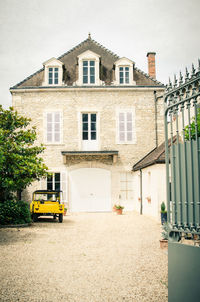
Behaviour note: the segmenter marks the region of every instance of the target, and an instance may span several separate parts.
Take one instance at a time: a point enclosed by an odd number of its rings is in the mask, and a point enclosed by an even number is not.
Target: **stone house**
[[[148,75],[137,68],[134,61],[124,57],[119,57],[95,41],[89,35],[87,39],[58,58],[52,58],[43,63],[44,67],[10,89],[12,96],[13,107],[21,114],[32,119],[32,124],[36,126],[38,134],[38,142],[43,143],[46,148],[43,157],[52,174],[48,179],[33,183],[24,193],[24,198],[30,201],[32,193],[35,189],[63,189],[63,200],[67,205],[70,212],[92,212],[111,211],[114,204],[119,203],[125,206],[125,210],[133,210],[137,202],[134,198],[137,189],[134,179],[133,165],[142,157],[164,140],[163,113],[163,106],[161,96],[164,91],[164,85],[156,80],[155,59],[155,53],[149,51],[147,58],[149,73]]]

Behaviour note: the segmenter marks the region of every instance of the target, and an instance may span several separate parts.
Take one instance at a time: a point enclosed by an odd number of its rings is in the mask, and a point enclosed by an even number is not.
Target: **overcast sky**
[[[54,1],[46,0],[0,0],[0,102],[5,107],[11,106],[11,99],[9,88],[21,81],[42,67],[42,63],[52,57],[58,57],[87,38],[89,31],[92,38],[121,57],[125,56],[134,61],[137,67],[147,73],[147,52],[156,51],[156,61],[157,79],[166,84],[170,75],[173,79],[174,73],[179,74],[180,69],[184,74],[186,65],[190,71],[192,62],[197,66],[200,55],[200,0],[92,0],[58,0]]]

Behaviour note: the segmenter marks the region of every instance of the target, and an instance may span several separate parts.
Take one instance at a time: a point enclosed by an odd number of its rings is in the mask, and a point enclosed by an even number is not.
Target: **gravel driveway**
[[[147,217],[134,213],[126,213],[121,216],[111,213],[85,213],[83,214],[72,214],[65,217],[62,224],[49,219],[43,218],[29,228],[11,229],[0,229],[0,301],[21,302],[35,301],[40,302],[61,301],[68,302],[103,302],[132,301],[140,302],[144,301],[163,302],[167,301],[167,251],[159,249],[159,242],[161,229],[160,224]]]

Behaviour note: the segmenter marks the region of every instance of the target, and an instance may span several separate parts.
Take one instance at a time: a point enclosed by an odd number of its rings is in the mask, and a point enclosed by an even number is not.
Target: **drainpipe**
[[[158,133],[157,118],[157,101],[159,98],[163,98],[163,96],[158,96],[157,98],[157,94],[155,90],[154,93],[154,98],[155,114],[155,134],[156,146],[157,149],[158,145]]]
[[[142,169],[140,169],[140,215],[142,215],[143,209],[143,204],[142,189]]]

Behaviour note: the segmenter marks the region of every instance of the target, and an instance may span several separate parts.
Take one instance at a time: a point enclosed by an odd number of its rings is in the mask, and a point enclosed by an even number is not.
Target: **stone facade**
[[[159,144],[164,141],[163,103],[162,98],[158,98],[155,105],[155,90],[158,96],[162,95],[164,90],[164,86],[153,82],[148,85],[141,85],[127,86],[106,86],[96,87],[88,86],[84,87],[63,85],[62,87],[42,87],[32,83],[33,86],[26,86],[24,80],[22,84],[11,88],[12,98],[14,108],[21,114],[32,119],[32,125],[36,126],[38,137],[38,143],[43,143],[45,147],[45,151],[43,157],[46,164],[51,172],[58,172],[64,175],[62,181],[65,194],[64,202],[67,202],[70,211],[70,185],[69,179],[70,171],[83,168],[99,168],[111,171],[111,203],[122,202],[127,210],[135,208],[134,203],[139,201],[134,200],[136,189],[133,181],[131,186],[132,197],[121,199],[120,173],[129,173],[133,179],[132,166],[156,146],[156,136]],[[102,154],[92,155],[86,154],[69,156],[65,159],[61,152],[66,151],[82,151],[82,132],[81,116],[82,112],[95,112],[97,115],[97,129],[98,145],[97,150],[100,152],[112,150],[118,151],[118,159],[114,161],[111,155]],[[131,110],[134,114],[133,128],[134,136],[134,140],[130,143],[119,143],[118,138],[118,112],[121,110]],[[47,125],[45,113],[59,111],[61,116],[60,130],[61,134],[61,138],[60,143],[47,143],[46,138]],[[32,192],[36,189],[45,188],[46,184],[46,180],[42,180],[40,183],[36,182],[24,192],[26,198],[30,201]],[[43,70],[36,76],[42,79]],[[27,79],[27,83],[30,83],[31,79]],[[158,130],[156,135],[156,123]]]

